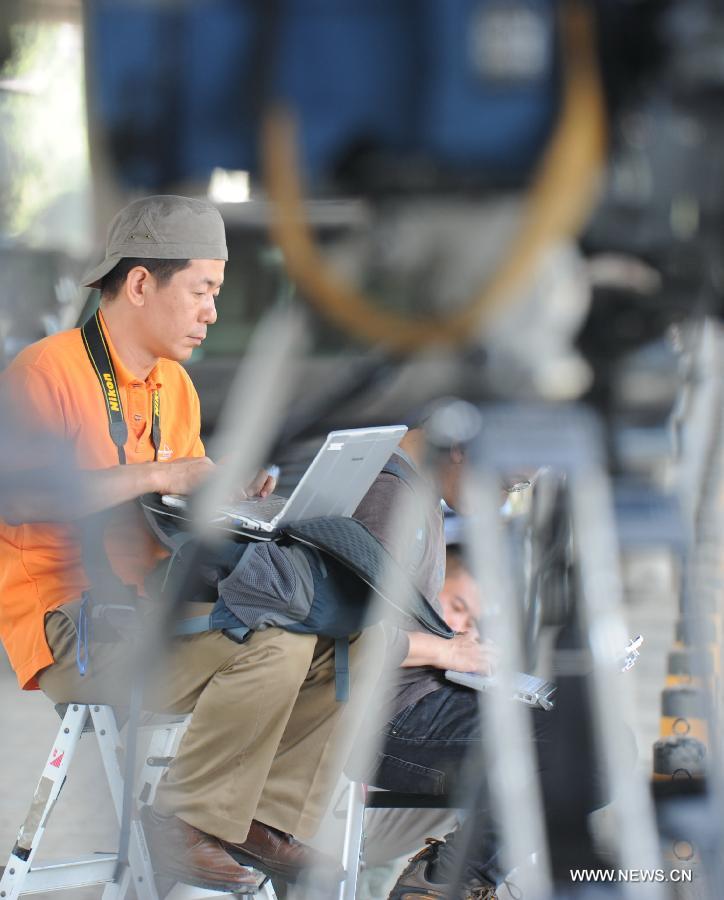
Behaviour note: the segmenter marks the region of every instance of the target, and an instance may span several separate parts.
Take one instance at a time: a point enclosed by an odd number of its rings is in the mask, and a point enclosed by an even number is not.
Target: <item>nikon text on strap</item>
[[[128,438],[128,431],[115,372],[100,321],[100,313],[98,309],[93,316],[81,328],[82,339],[88,356],[99,381],[104,397],[109,423],[109,430],[112,441],[116,447],[120,465],[126,464],[125,445]],[[151,435],[154,448],[154,460],[158,459],[158,452],[161,442],[160,415],[160,400],[158,390],[152,392],[152,426]]]

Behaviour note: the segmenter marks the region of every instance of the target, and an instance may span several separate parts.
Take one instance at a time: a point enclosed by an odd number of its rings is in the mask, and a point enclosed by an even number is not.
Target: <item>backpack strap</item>
[[[337,702],[346,702],[349,698],[350,687],[349,654],[350,643],[348,637],[336,638],[334,644],[335,668],[335,697]]]
[[[398,478],[404,483],[413,489],[422,482],[422,478],[415,469],[411,461],[397,449],[389,459],[382,469],[382,473],[390,474]]]
[[[211,614],[191,617],[182,619],[176,623],[175,634],[179,636],[187,636],[213,630]]]
[[[186,636],[209,631],[220,630],[240,644],[245,641],[251,633],[251,629],[241,623],[227,608],[221,600],[217,600],[208,615],[202,615],[183,618],[177,621],[174,634],[180,636]]]
[[[400,573],[400,583],[406,585],[408,595],[405,600],[382,593],[384,585],[380,585],[380,574],[392,567],[399,571],[399,566],[375,535],[361,522],[353,518],[331,516],[299,521],[285,526],[284,535],[290,539],[306,545],[332,557],[368,585],[394,610],[408,622],[412,619],[427,631],[442,637],[451,638],[453,633],[444,620],[414,586],[407,575]]]

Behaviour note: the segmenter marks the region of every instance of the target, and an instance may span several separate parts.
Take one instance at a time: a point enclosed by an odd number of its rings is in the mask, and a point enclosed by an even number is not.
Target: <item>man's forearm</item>
[[[408,632],[409,647],[407,655],[401,664],[402,667],[431,666],[437,668],[446,668],[445,657],[448,640],[435,635],[421,632]]]
[[[147,493],[163,491],[163,467],[168,464],[154,462],[144,462],[84,473],[87,478],[87,485],[85,493],[85,509],[77,513],[75,517],[81,517],[128,501]]]
[[[48,469],[34,472],[18,473],[3,492],[0,514],[10,524],[16,525],[37,522],[55,522],[72,521],[131,500],[145,493],[162,490],[162,463],[147,462],[90,471]]]
[[[484,674],[491,674],[497,662],[498,654],[497,647],[488,641],[480,642],[476,632],[457,633],[448,639],[431,634],[419,632],[408,632],[409,646],[408,653],[401,665],[402,667],[427,666],[445,670],[449,669],[462,672],[480,672]]]

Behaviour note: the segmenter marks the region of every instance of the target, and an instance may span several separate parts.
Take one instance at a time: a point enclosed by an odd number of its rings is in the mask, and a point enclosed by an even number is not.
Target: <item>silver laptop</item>
[[[555,695],[557,688],[555,683],[530,674],[513,672],[513,690],[514,698],[530,706],[551,710],[555,704]],[[497,687],[498,682],[495,676],[486,676],[472,672],[462,673],[447,669],[444,677],[453,682],[480,691],[488,691]],[[621,672],[629,671],[635,664],[640,655],[639,650],[643,642],[643,637],[639,634],[628,641],[623,654],[617,661]]]
[[[242,529],[267,533],[275,532],[288,523],[324,516],[351,516],[354,511],[406,432],[406,426],[386,426],[331,432],[289,498],[273,494],[265,498],[253,498],[218,508],[220,517]],[[165,494],[162,499],[166,506],[179,507],[185,498]]]
[[[557,687],[554,683],[533,675],[522,673],[513,673],[513,697],[529,706],[550,710],[554,705],[554,697]],[[472,672],[462,673],[447,669],[445,676],[448,680],[476,690],[485,692],[494,689],[499,685],[495,676],[486,676]]]

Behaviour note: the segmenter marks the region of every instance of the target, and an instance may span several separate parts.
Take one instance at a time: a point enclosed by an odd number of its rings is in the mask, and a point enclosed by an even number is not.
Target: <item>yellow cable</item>
[[[373,299],[339,277],[322,256],[305,216],[303,192],[296,150],[296,130],[292,116],[284,107],[273,107],[264,118],[261,140],[267,191],[276,208],[270,231],[283,252],[288,272],[312,304],[334,324],[357,339],[379,345],[392,352],[407,353],[437,344],[463,344],[475,336],[486,322],[513,296],[515,289],[531,274],[542,250],[553,241],[577,234],[585,223],[595,199],[598,177],[604,158],[606,135],[605,106],[597,61],[591,12],[582,0],[566,0],[562,15],[562,32],[564,81],[561,113],[553,136],[538,166],[529,191],[521,225],[508,254],[481,293],[473,297],[468,305],[449,316],[408,317],[376,307]]]

